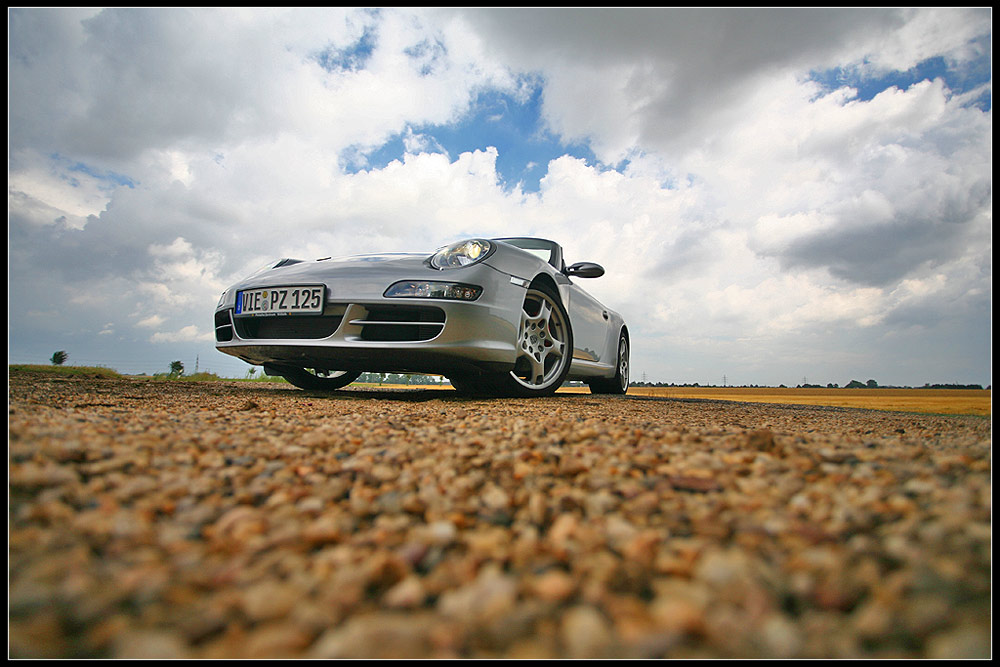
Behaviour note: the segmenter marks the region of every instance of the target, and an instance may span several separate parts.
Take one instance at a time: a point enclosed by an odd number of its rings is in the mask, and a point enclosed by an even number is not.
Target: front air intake
[[[364,306],[367,313],[365,317],[351,320],[349,324],[361,327],[360,340],[375,342],[414,342],[431,340],[441,333],[445,322],[445,312],[440,308],[428,306],[373,306]]]

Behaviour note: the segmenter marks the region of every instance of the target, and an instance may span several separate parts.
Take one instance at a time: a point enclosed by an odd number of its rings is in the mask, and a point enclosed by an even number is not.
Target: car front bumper
[[[234,313],[235,293],[240,289],[254,287],[261,282],[243,284],[227,291],[215,313],[216,349],[255,365],[288,366],[347,371],[475,374],[512,369],[516,356],[515,346],[525,289],[508,275],[484,265],[462,273],[461,282],[483,286],[483,294],[473,302],[417,298],[387,298],[381,295],[395,280],[389,275],[378,281],[325,278],[328,298],[322,316],[237,317]],[[452,278],[435,271],[434,280]],[[356,298],[336,298],[346,294],[354,294]]]

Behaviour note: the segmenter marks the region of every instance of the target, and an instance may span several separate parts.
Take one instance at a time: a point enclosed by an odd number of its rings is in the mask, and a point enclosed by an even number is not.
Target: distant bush
[[[929,389],[953,389],[976,390],[982,390],[983,388],[981,384],[926,384],[920,388]]]

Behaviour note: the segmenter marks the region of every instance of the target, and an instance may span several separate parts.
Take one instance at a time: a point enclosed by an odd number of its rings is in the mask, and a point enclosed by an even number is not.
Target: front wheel
[[[527,290],[521,311],[515,365],[512,371],[492,376],[485,383],[498,394],[522,397],[533,397],[550,395],[560,387],[568,374],[572,360],[573,338],[568,314],[557,295],[550,289],[541,286]]]
[[[605,378],[592,380],[588,383],[592,394],[626,394],[629,384],[629,343],[624,331],[620,334],[616,370],[614,378]]]
[[[332,391],[345,387],[355,381],[362,373],[351,371],[329,371],[318,369],[292,368],[281,368],[276,372],[291,384],[299,388],[307,390]]]

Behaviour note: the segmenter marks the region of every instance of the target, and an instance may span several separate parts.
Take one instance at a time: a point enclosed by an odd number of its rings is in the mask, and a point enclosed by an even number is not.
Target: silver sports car
[[[566,380],[583,380],[594,393],[626,393],[629,379],[629,334],[622,317],[587,294],[573,280],[600,277],[605,270],[595,263],[564,264],[562,247],[551,241],[533,238],[476,239],[454,243],[431,254],[379,254],[307,261],[285,258],[271,264],[223,292],[215,312],[216,347],[222,351],[284,378],[297,387],[313,390],[338,389],[351,383],[363,372],[429,373],[447,376],[455,388],[464,393],[531,397],[551,394]]]

